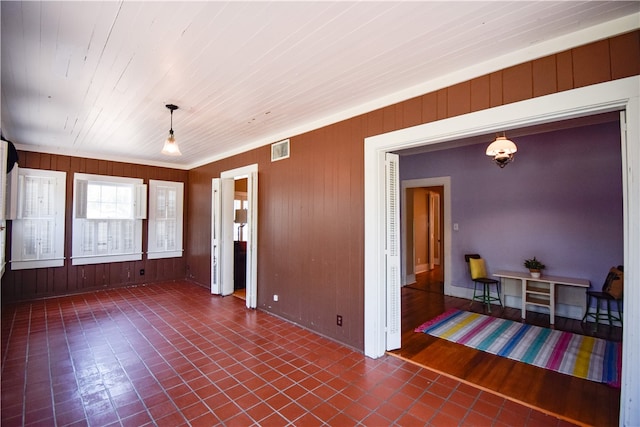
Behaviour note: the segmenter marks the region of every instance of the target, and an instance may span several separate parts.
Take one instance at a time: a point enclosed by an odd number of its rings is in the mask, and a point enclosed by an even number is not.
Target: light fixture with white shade
[[[173,156],[180,156],[181,154],[177,143],[175,139],[174,134],[172,127],[172,121],[173,111],[179,108],[178,106],[171,104],[167,104],[166,106],[171,112],[171,125],[169,133],[169,136],[165,142],[161,153],[166,155]]]
[[[514,155],[517,151],[517,146],[503,134],[503,136],[497,136],[495,140],[486,148],[486,155],[493,157],[493,160],[501,169],[509,163],[513,161]]]
[[[238,229],[238,241],[242,241],[243,240],[242,235],[243,228],[247,223],[247,216],[248,210],[246,209],[236,209],[235,212],[234,218],[234,222],[235,224],[239,224]]]

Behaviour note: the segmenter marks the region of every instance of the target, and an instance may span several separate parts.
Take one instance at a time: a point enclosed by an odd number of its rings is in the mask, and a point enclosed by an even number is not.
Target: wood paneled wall
[[[364,348],[364,211],[363,150],[365,137],[549,94],[640,74],[640,31],[635,31],[501,70],[301,135],[291,137],[291,157],[271,164],[269,147],[264,147],[189,171],[189,207],[187,249],[189,277],[206,287],[210,282],[210,249],[211,180],[223,171],[258,162],[259,171],[258,294],[259,307],[358,349]],[[343,315],[343,327],[336,325],[336,315]],[[273,302],[273,294],[279,295],[279,302]]]
[[[2,301],[26,300],[137,284],[184,278],[186,269],[186,257],[154,260],[148,260],[144,254],[142,260],[136,261],[77,266],[72,266],[70,258],[71,253],[73,182],[74,172],[136,178],[142,178],[146,184],[151,179],[185,182],[185,199],[188,198],[188,171],[134,164],[47,154],[34,152],[19,151],[19,166],[24,168],[43,169],[67,172],[65,232],[65,265],[61,267],[11,271],[9,264],[2,280]],[[10,259],[11,237],[11,221],[8,221],[7,261]],[[143,220],[143,251],[147,250],[147,221]],[[185,203],[185,219],[188,215],[188,209]],[[145,275],[139,274],[143,268]]]

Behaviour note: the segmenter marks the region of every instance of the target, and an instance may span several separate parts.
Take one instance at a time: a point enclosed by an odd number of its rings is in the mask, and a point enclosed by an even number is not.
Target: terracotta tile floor
[[[46,426],[144,426],[283,425],[380,426],[395,425],[562,426],[571,424],[391,356],[373,360],[359,353],[264,312],[244,309],[244,301],[233,297],[223,298],[209,295],[207,290],[185,281],[107,291],[4,306],[2,312],[1,426],[35,425]]]

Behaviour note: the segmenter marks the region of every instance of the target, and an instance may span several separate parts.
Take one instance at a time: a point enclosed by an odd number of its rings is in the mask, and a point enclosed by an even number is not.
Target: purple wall
[[[446,176],[451,176],[452,222],[459,224],[459,231],[452,231],[452,266],[451,283],[455,286],[471,286],[464,257],[464,253],[480,253],[486,260],[489,271],[500,269],[526,271],[522,265],[524,259],[535,256],[547,265],[546,274],[590,279],[593,288],[600,289],[610,266],[623,264],[623,218],[622,175],[619,122],[612,122],[512,139],[519,146],[514,162],[501,169],[491,162],[484,152],[489,143],[400,157],[400,175],[402,180]]]

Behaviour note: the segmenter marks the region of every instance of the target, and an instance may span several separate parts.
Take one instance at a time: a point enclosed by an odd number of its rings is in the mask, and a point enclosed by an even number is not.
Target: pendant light
[[[503,168],[509,163],[513,161],[514,155],[517,151],[517,146],[503,134],[503,136],[497,136],[495,140],[486,148],[486,155],[493,157],[493,161],[501,168]]]
[[[173,111],[178,109],[179,107],[175,105],[171,104],[167,104],[166,106],[171,112],[171,125],[169,133],[169,136],[165,142],[161,153],[166,155],[173,156],[182,156],[180,151],[177,143],[174,137],[174,133],[172,127],[172,121]]]

